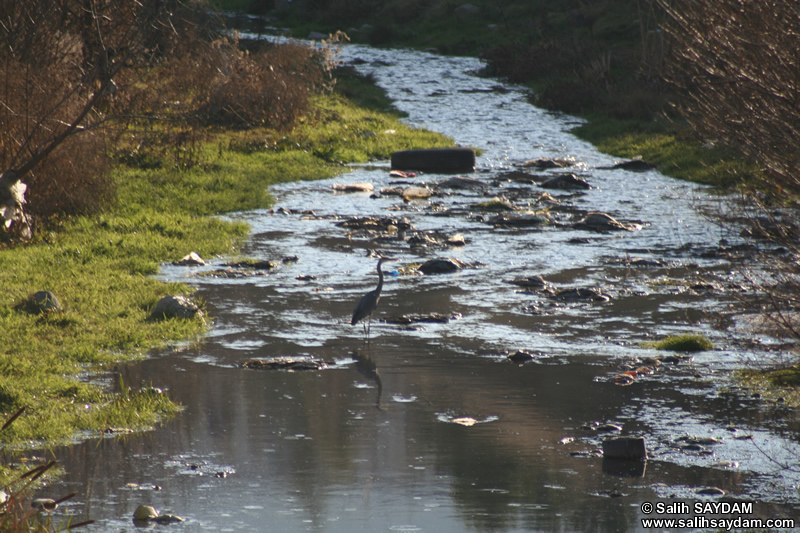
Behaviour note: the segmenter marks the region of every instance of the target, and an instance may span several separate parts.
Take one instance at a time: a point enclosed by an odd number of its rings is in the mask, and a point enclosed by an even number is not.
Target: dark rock
[[[245,269],[249,268],[257,270],[269,270],[274,268],[277,266],[274,262],[266,260],[261,260],[257,261],[241,261],[226,263],[222,266],[238,269]]]
[[[591,185],[584,179],[572,173],[561,174],[547,180],[540,184],[541,187],[551,189],[569,190],[586,189],[591,189]]]
[[[724,490],[717,487],[707,487],[699,489],[694,492],[699,495],[710,496],[722,496],[726,494]]]
[[[531,213],[515,214],[517,213],[505,213],[490,218],[488,222],[496,226],[513,227],[527,227],[544,225],[550,223],[550,218],[546,215]]]
[[[381,320],[386,323],[401,324],[406,325],[414,323],[447,323],[451,320],[461,318],[461,314],[457,313],[446,314],[440,313],[429,313],[425,314],[413,313],[412,314],[398,315],[385,317]]]
[[[163,319],[176,318],[189,319],[198,316],[202,318],[203,313],[199,306],[185,296],[179,295],[173,296],[165,296],[158,301],[150,316],[151,319]]]
[[[539,170],[568,167],[573,165],[572,161],[566,159],[554,158],[538,158],[538,159],[526,162],[522,165],[523,167],[532,168]]]
[[[692,356],[677,354],[672,354],[664,356],[657,357],[661,362],[667,364],[677,364],[686,362],[690,362],[694,359]]]
[[[617,163],[611,166],[601,167],[597,168],[604,169],[620,169],[639,172],[652,170],[656,168],[655,165],[639,159],[635,159],[633,160],[625,161]]]
[[[37,291],[31,298],[28,307],[29,311],[33,313],[39,314],[55,312],[63,312],[63,307],[55,294],[49,291]]]
[[[319,370],[326,368],[328,366],[326,362],[305,357],[281,356],[264,359],[254,359],[243,362],[240,366],[251,369],[264,370],[277,370],[296,371]]]
[[[522,171],[511,171],[498,174],[495,181],[509,181],[517,183],[530,184],[536,184],[546,180],[547,178],[538,177]]]
[[[634,226],[628,226],[617,221],[608,214],[600,212],[590,212],[581,220],[574,225],[575,228],[601,232],[614,231],[632,231],[638,228]]]
[[[438,188],[461,189],[484,189],[488,187],[488,184],[477,179],[460,176],[456,176],[435,183]]]
[[[589,289],[585,288],[562,289],[551,296],[549,298],[565,301],[575,302],[579,301],[600,303],[610,301],[612,297],[601,290],[594,288]]]
[[[603,449],[604,457],[611,459],[638,459],[643,460],[647,458],[645,439],[642,437],[617,437],[607,439],[603,441]]]
[[[352,217],[336,224],[337,226],[359,230],[386,231],[391,227],[395,228],[399,231],[403,231],[412,229],[412,225],[407,218],[401,218],[369,216],[367,217]]]
[[[167,524],[183,522],[186,520],[179,516],[165,513],[151,519],[151,520],[160,524]]]
[[[532,360],[536,357],[534,354],[528,351],[524,350],[518,350],[506,356],[508,359],[516,363],[524,363]]]
[[[536,276],[523,277],[519,277],[507,282],[523,287],[534,289],[545,289],[550,285],[540,276],[536,275]]]
[[[462,268],[461,262],[453,259],[432,259],[427,261],[418,267],[418,270],[427,275],[434,274],[449,273],[454,272]]]

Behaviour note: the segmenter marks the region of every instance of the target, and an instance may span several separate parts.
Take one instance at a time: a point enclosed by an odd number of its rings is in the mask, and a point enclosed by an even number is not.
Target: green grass
[[[0,437],[5,448],[68,442],[77,435],[96,434],[108,428],[147,429],[179,409],[167,396],[148,389],[123,388],[116,393],[88,379],[109,369],[112,364],[144,357],[149,349],[203,335],[208,325],[202,319],[148,321],[149,311],[163,295],[193,293],[188,285],[161,282],[152,278],[161,263],[177,260],[194,250],[204,258],[235,254],[250,230],[246,224],[221,220],[210,215],[267,207],[274,201],[267,187],[284,181],[330,178],[344,171],[340,164],[389,157],[392,151],[415,147],[452,146],[452,140],[430,132],[411,129],[397,120],[397,115],[357,107],[338,94],[316,98],[313,112],[293,131],[287,134],[264,130],[208,132],[191,169],[173,169],[169,160],[143,168],[118,165],[113,171],[118,201],[98,215],[50,221],[32,243],[0,250],[0,369],[0,422],[24,406],[26,410]],[[19,308],[31,294],[41,290],[51,290],[61,300],[64,312],[32,316]]]
[[[695,352],[713,350],[714,347],[711,341],[700,335],[687,335],[671,336],[656,342],[648,343],[646,346],[660,350],[683,352]]]
[[[791,367],[766,370],[754,368],[738,370],[735,374],[739,382],[752,391],[759,394],[764,398],[771,401],[779,401],[785,405],[795,407],[800,406],[800,367],[793,366]]]
[[[640,157],[644,160],[656,165],[662,173],[683,180],[722,187],[732,187],[745,180],[758,171],[740,157],[715,147],[705,147],[687,133],[661,121],[647,122],[616,120],[596,114],[588,117],[588,123],[571,130],[579,137],[592,143],[602,152],[622,158],[631,158]]]

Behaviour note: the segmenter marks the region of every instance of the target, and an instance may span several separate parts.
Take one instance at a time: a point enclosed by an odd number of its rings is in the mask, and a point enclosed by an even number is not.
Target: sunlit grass
[[[795,367],[768,370],[756,369],[742,369],[735,372],[739,382],[753,392],[759,394],[765,399],[782,403],[788,406],[797,407],[800,403],[800,368]]]
[[[143,167],[120,164],[112,171],[118,200],[101,214],[48,221],[33,243],[0,250],[0,367],[0,420],[24,406],[26,411],[0,437],[5,446],[67,442],[77,434],[98,433],[110,428],[146,428],[179,409],[168,397],[147,387],[138,391],[124,386],[117,394],[85,379],[117,363],[143,357],[149,349],[202,335],[208,326],[203,320],[148,321],[149,312],[162,295],[193,293],[190,286],[153,280],[162,263],[174,261],[193,251],[206,258],[237,253],[249,230],[247,224],[222,220],[211,215],[268,207],[274,201],[267,188],[281,182],[330,178],[347,170],[340,164],[389,158],[394,149],[452,146],[453,140],[431,132],[415,130],[399,122],[397,114],[358,108],[338,94],[317,97],[314,110],[293,132],[210,130],[204,133],[191,164],[177,169],[168,154],[146,154]],[[19,308],[31,294],[43,290],[53,291],[61,301],[65,311],[46,315],[31,315]]]
[[[714,346],[711,341],[700,335],[696,335],[686,334],[687,335],[670,336],[658,341],[646,344],[647,347],[653,348],[659,350],[682,352],[693,352],[713,350]]]
[[[601,115],[590,116],[587,123],[572,130],[578,136],[592,143],[602,152],[624,159],[640,158],[657,166],[662,173],[679,179],[723,187],[732,187],[748,179],[758,171],[740,157],[708,144],[703,144],[686,134],[679,133],[670,123],[655,121],[649,123],[615,120]]]

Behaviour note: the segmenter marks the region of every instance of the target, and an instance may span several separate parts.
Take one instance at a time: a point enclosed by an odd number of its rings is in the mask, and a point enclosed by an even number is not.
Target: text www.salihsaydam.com
[[[789,529],[794,529],[795,525],[795,519],[777,519],[737,518],[709,518],[702,516],[695,516],[691,518],[673,519],[662,518],[658,519],[645,518],[641,520],[643,528],[714,528],[723,529],[729,531],[733,529],[746,528]]]

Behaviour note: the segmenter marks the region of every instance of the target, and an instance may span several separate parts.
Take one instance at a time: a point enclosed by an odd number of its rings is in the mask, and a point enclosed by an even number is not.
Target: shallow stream
[[[424,531],[440,533],[472,531],[640,531],[643,501],[756,501],[752,518],[800,517],[799,473],[783,467],[798,464],[796,412],[752,397],[728,380],[727,370],[762,356],[761,342],[739,324],[735,312],[740,285],[719,246],[736,241],[698,213],[719,201],[706,190],[659,174],[606,168],[618,162],[569,133],[577,119],[533,108],[524,89],[477,75],[479,60],[350,45],[342,58],[375,77],[413,124],[452,136],[461,145],[482,149],[473,177],[486,185],[478,190],[435,188],[445,193],[422,201],[384,194],[334,192],[334,184],[372,183],[376,189],[435,183],[453,176],[426,174],[407,179],[390,178],[388,160],[354,168],[337,179],[275,186],[276,209],[233,214],[253,228],[244,256],[275,261],[278,266],[259,275],[212,275],[228,258],[216,258],[206,267],[164,266],[161,277],[195,284],[214,321],[204,341],[155,353],[146,361],[119,369],[126,384],[146,383],[164,389],[187,409],[174,419],[148,434],[93,440],[55,452],[66,476],[40,496],[79,492],[68,511],[97,521],[93,531],[133,531],[132,512],[142,503],[187,519],[169,526],[169,531]],[[717,348],[685,360],[669,359],[625,387],[614,382],[617,375],[665,354],[642,345],[681,332],[706,335]],[[479,205],[496,197],[536,209],[544,191],[553,196],[550,224],[519,227],[493,224],[498,213]],[[357,299],[377,284],[372,251],[394,256],[367,343],[360,327],[348,324]],[[645,436],[649,457],[645,465],[621,469],[591,453],[613,435]],[[413,228],[394,234],[368,235],[337,225],[349,217],[406,217]],[[245,370],[242,361],[290,355],[328,362],[322,371]],[[403,267],[433,258],[454,258],[469,266],[451,274],[406,274]],[[631,231],[592,232],[573,225],[591,211],[601,211],[630,226]],[[591,190],[544,190],[536,180],[566,171],[587,179]],[[597,288],[598,301],[558,300],[550,295],[567,288]],[[508,281],[538,274],[551,284],[551,293],[529,290]],[[563,158],[573,166],[538,171],[521,165],[537,158]],[[399,324],[381,319],[436,313],[449,321]],[[465,246],[437,244],[432,237],[463,235]],[[506,358],[521,349],[534,357],[522,365]],[[698,489],[723,488],[725,496],[701,496]],[[410,246],[408,238],[427,236],[427,246]],[[718,444],[693,444],[689,437],[718,439]]]

